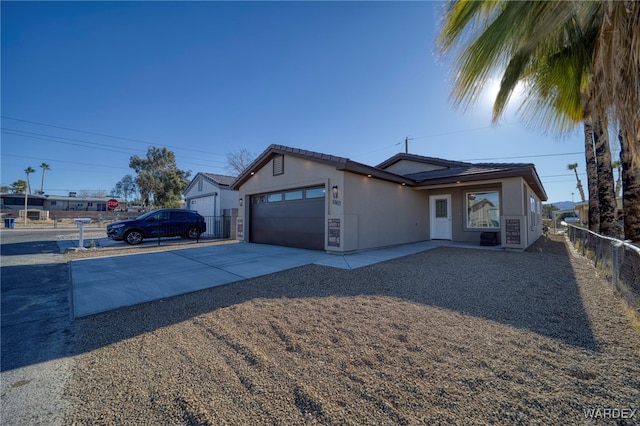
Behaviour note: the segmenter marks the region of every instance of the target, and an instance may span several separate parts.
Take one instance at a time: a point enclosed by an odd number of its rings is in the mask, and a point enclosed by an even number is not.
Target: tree
[[[543,204],[542,209],[542,214],[543,218],[552,219],[553,219],[553,211],[556,211],[560,209],[552,204]]]
[[[582,120],[585,125],[585,151],[590,193],[590,229],[599,221],[599,232],[618,237],[613,188],[606,176],[611,175],[610,152],[606,130],[607,106],[595,108],[593,102],[592,57],[601,23],[600,4],[596,2],[528,2],[488,1],[472,2],[459,1],[450,3],[439,39],[443,52],[456,51],[453,97],[457,105],[469,105],[477,100],[486,81],[495,73],[501,73],[502,77],[499,91],[494,103],[493,118],[494,124],[499,119],[516,86],[521,82],[525,82],[527,93],[520,111],[534,118],[546,128],[569,130]],[[594,165],[592,151],[596,160]]]
[[[30,180],[29,176],[30,174],[36,172],[34,171],[36,170],[29,166],[24,171],[26,175],[27,179],[27,190],[30,195],[31,193]]]
[[[620,197],[621,192],[622,188],[622,179],[621,162],[618,160],[616,160],[612,162],[612,168],[616,169],[618,174],[618,178],[616,179],[615,188],[615,194],[616,198]]]
[[[239,175],[247,169],[255,159],[255,155],[250,152],[247,149],[241,148],[234,151],[230,152],[226,154],[227,159],[227,163],[226,170],[230,173],[234,175]]]
[[[128,202],[129,195],[134,195],[137,191],[137,187],[134,179],[131,174],[127,174],[118,182],[116,184],[113,191],[112,190],[113,195],[118,197],[122,197]]]
[[[45,171],[50,170],[50,165],[44,162],[39,166],[42,170],[41,186],[40,193],[43,194],[44,194],[44,189],[43,191],[44,185],[44,181]]]
[[[577,172],[578,163],[567,164],[567,169],[570,170],[574,171],[577,181],[577,188],[579,191],[581,198],[582,202],[586,201],[584,190],[582,184],[582,183]]]
[[[599,83],[594,90],[594,96],[598,103],[607,107],[612,119],[620,130],[619,135],[621,149],[620,158],[622,169],[622,185],[624,220],[624,238],[640,243],[640,107],[640,34],[640,2],[631,0],[617,1],[606,1],[601,1],[602,24],[593,57],[593,79]]]
[[[136,155],[131,157],[129,165],[137,174],[135,181],[141,196],[144,208],[159,207],[178,207],[182,197],[182,192],[189,183],[188,179],[191,175],[191,171],[183,171],[177,168],[175,157],[174,153],[166,148],[149,147],[146,158],[142,158]]]
[[[22,193],[26,193],[27,189],[28,189],[28,185],[26,181],[21,179],[12,183],[10,188],[13,193],[17,194]]]

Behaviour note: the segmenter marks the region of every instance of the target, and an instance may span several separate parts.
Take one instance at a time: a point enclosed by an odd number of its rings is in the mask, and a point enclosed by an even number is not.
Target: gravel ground
[[[585,417],[585,410],[638,409],[640,398],[640,337],[623,311],[621,300],[587,261],[572,254],[563,240],[542,239],[525,253],[442,248],[351,271],[312,265],[208,290],[77,320],[82,345],[65,396],[71,408],[65,424],[174,424],[197,425],[334,424],[598,424]],[[619,424],[640,424],[640,410],[630,419],[618,419]],[[630,411],[599,411],[600,415],[630,416]]]

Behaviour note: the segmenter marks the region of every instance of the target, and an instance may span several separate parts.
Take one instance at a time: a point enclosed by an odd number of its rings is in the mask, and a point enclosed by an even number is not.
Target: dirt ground
[[[200,425],[331,424],[372,425],[395,424],[612,424],[606,415],[628,416],[640,406],[640,337],[623,311],[621,299],[586,260],[572,254],[562,238],[542,239],[525,253],[442,248],[351,271],[312,265],[183,296],[97,315],[76,322],[81,338],[72,379],[64,393],[71,407],[66,424],[169,424]],[[616,418],[617,424],[640,424],[640,409],[631,418]]]

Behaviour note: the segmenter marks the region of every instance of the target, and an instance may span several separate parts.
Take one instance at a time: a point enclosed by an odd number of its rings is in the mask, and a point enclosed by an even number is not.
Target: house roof
[[[386,160],[376,166],[378,168],[385,169],[400,161],[405,160],[435,165],[443,167],[452,167],[466,165],[471,164],[463,162],[447,160],[434,157],[430,157],[413,154],[399,153]]]
[[[227,186],[231,185],[236,178],[237,177],[232,176],[217,174],[210,173],[206,173],[202,172],[201,175],[219,185],[223,185]]]
[[[183,194],[188,193],[190,189],[194,186],[198,176],[200,176],[204,179],[210,182],[219,187],[225,186],[227,187],[231,185],[236,178],[232,176],[202,172],[198,172],[191,181],[187,187],[183,190]]]
[[[413,184],[411,180],[399,175],[374,167],[353,161],[347,158],[306,150],[280,145],[273,144],[268,147],[231,185],[231,189],[237,190],[247,180],[251,177],[252,173],[263,167],[276,155],[287,155],[318,162],[333,166],[338,170],[347,171],[358,174],[367,175],[381,179],[398,183]]]
[[[535,168],[535,164],[527,163],[463,163],[460,166],[410,174],[404,176],[411,179],[419,186],[449,184],[480,180],[497,179],[513,177],[522,177],[543,202],[547,200],[547,195],[543,187]]]
[[[270,145],[231,185],[231,189],[236,190],[251,177],[252,173],[263,167],[276,155],[288,155],[319,162],[334,166],[339,170],[365,175],[370,175],[377,178],[410,186],[425,186],[493,179],[513,177],[522,177],[540,198],[546,202],[547,197],[534,165],[530,163],[470,163],[423,156],[412,154],[397,154],[374,167],[353,161],[347,158],[279,145]],[[403,175],[390,172],[385,169],[402,160],[417,162],[443,167],[440,169]]]

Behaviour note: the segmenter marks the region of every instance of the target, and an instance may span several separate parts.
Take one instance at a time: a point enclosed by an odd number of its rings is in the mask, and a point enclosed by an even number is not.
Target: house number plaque
[[[340,247],[340,219],[328,219],[328,246]]]
[[[520,219],[505,219],[506,235],[506,243],[508,244],[521,245],[520,226]]]

